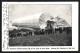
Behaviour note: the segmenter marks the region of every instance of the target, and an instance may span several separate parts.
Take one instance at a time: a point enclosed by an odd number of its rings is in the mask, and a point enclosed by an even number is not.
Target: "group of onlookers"
[[[59,28],[55,28],[55,33],[57,33],[57,32],[61,33],[65,31],[67,34],[71,34],[72,32],[72,27],[62,27],[64,28],[60,27]]]
[[[19,31],[15,32],[13,31],[9,31],[9,37],[13,37],[22,36],[26,36],[39,35],[50,35],[50,34],[54,35],[56,33],[61,33],[59,34],[66,32],[66,34],[72,34],[72,27],[62,27],[64,28],[60,27],[59,28],[51,29],[42,29],[34,31],[24,31],[26,32],[22,31],[17,32]]]

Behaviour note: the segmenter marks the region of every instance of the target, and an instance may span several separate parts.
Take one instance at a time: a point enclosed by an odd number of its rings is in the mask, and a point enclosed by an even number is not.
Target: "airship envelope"
[[[45,28],[47,25],[47,21],[50,20],[54,22],[52,25],[53,28],[60,27],[69,27],[69,25],[66,20],[58,17],[53,18],[50,14],[46,13],[41,13],[33,15],[32,15],[20,18],[16,19],[15,18],[12,22],[12,26],[21,27],[32,28],[36,28],[45,29]]]
[[[70,26],[66,20],[62,18],[57,17],[54,19],[58,20],[56,22],[57,27],[70,27]]]
[[[47,20],[48,20],[52,18],[52,16],[47,13],[40,13],[38,14],[32,15],[20,18],[16,19],[15,18],[12,22],[12,26],[21,27],[34,28],[39,28],[44,29],[46,27],[47,23],[46,24]]]

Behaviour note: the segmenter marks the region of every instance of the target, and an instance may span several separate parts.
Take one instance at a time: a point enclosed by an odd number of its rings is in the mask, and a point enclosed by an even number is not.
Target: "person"
[[[54,33],[53,32],[52,28],[53,30],[53,28],[51,24],[54,22],[49,20],[47,22],[47,26],[45,27],[45,31],[46,35]]]

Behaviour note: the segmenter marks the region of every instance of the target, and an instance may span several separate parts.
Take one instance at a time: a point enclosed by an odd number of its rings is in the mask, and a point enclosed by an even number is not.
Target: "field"
[[[17,37],[13,37],[9,39],[9,46],[72,46],[72,34],[66,34],[66,32],[60,33],[56,32],[58,33],[56,33],[52,35],[39,35],[27,36]]]

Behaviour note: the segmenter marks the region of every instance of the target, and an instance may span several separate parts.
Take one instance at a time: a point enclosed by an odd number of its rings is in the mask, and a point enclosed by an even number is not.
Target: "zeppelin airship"
[[[16,19],[15,18],[12,22],[12,26],[15,26],[19,28],[21,27],[35,29],[45,29],[45,28],[47,25],[47,21],[49,20],[54,22],[54,24],[52,24],[53,29],[54,28],[59,27],[69,27],[70,25],[66,22],[67,21],[63,19],[58,17],[53,18],[49,13],[38,13],[40,14],[35,14],[28,16]]]

